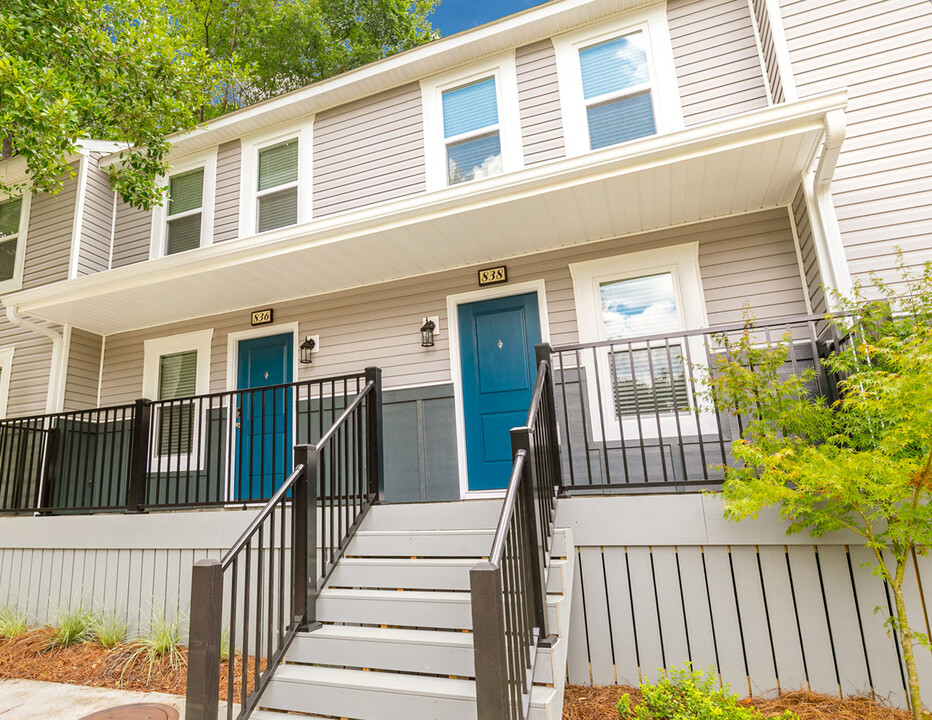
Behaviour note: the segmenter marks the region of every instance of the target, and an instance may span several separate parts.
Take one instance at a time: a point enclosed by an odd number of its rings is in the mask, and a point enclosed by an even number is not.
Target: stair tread
[[[328,587],[321,591],[319,599],[342,599],[365,600],[412,602],[443,602],[470,603],[470,595],[469,591],[432,591],[410,590],[399,591],[395,589],[354,589],[332,588]]]
[[[449,631],[427,630],[399,628],[382,628],[367,626],[325,625],[319,629],[312,632],[298,634],[297,639],[331,639],[362,642],[381,642],[420,645],[435,645],[465,647],[473,647],[472,633]]]
[[[271,682],[287,682],[309,684],[317,684],[349,689],[359,689],[397,694],[399,693],[422,696],[471,700],[475,700],[475,683],[471,680],[454,679],[401,673],[379,672],[290,664],[279,667]]]

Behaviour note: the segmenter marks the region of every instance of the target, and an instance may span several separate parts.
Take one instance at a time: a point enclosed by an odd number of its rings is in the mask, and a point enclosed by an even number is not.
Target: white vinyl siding
[[[525,163],[529,166],[537,163],[564,158],[565,150],[555,52],[552,42],[548,39],[537,43],[520,48],[516,52],[517,82]]]

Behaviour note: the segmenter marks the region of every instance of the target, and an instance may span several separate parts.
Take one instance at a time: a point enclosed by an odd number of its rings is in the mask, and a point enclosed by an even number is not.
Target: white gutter
[[[63,408],[64,392],[64,349],[65,341],[62,334],[20,316],[16,306],[6,306],[6,317],[12,325],[26,329],[49,339],[52,343],[51,364],[46,409],[48,413],[60,412]]]

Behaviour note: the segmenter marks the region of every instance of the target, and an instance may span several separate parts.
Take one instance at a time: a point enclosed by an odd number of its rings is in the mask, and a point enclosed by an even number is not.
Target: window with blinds
[[[687,379],[681,344],[673,344],[656,347],[638,347],[641,343],[623,350],[611,352],[610,358],[615,408],[618,417],[640,414],[668,413],[688,410]],[[617,340],[679,331],[681,327],[672,273],[659,273],[654,275],[600,283],[599,287],[601,304],[603,329],[606,339]]]
[[[201,239],[204,174],[204,168],[199,168],[191,171],[172,176],[169,180],[166,241],[165,254],[168,255],[186,251],[200,247]]]
[[[495,77],[492,76],[442,93],[442,116],[447,165],[447,180],[450,185],[500,174],[503,170],[499,112]]]
[[[599,43],[579,50],[579,57],[591,149],[596,149],[655,134],[656,130],[644,33],[639,31],[628,35]]]
[[[15,274],[17,249],[20,232],[19,228],[22,206],[22,197],[0,202],[0,281],[11,280]]]
[[[186,455],[191,453],[194,421],[194,405],[191,403],[161,404],[158,422],[158,446],[160,455]],[[159,360],[158,400],[168,400],[190,397],[196,394],[197,358],[197,351],[188,351],[161,356]]]
[[[258,154],[257,232],[262,232],[297,223],[298,183],[298,142],[296,138],[273,146],[261,149]]]

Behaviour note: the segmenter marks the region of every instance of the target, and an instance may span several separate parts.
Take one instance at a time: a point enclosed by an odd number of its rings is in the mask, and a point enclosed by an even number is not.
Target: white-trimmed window
[[[143,396],[156,402],[152,418],[152,433],[151,453],[155,467],[162,467],[167,456],[170,467],[180,463],[195,465],[199,454],[196,441],[202,420],[198,415],[195,404],[164,402],[205,394],[209,391],[210,356],[212,329],[144,341]]]
[[[18,290],[22,285],[26,240],[26,230],[28,225],[31,194],[27,192],[20,196],[0,199],[0,293]]]
[[[428,191],[521,169],[523,163],[514,54],[508,53],[467,68],[422,81]]]
[[[7,410],[13,357],[15,348],[13,347],[0,348],[0,419],[5,418],[7,414]]]
[[[589,406],[596,409],[601,399],[603,418],[616,420],[605,425],[607,439],[666,436],[677,428],[678,415],[688,415],[695,422],[697,404],[689,370],[705,363],[702,337],[685,337],[680,333],[707,326],[705,304],[698,264],[698,242],[666,248],[639,252],[571,265],[579,331],[581,342],[618,341],[601,347],[596,355],[584,354],[583,363],[587,376],[598,380],[588,383]],[[704,431],[712,431],[715,420],[699,412]],[[648,336],[660,336],[652,340],[640,340]]]
[[[189,157],[173,165],[171,173],[162,178],[166,194],[162,205],[153,212],[153,224],[151,258],[176,254],[212,244],[214,206],[216,187],[216,172],[217,148],[208,151]]]
[[[306,222],[311,219],[311,123],[305,123],[251,137],[243,140],[243,166],[241,186],[240,236],[246,236]]]
[[[567,154],[571,156],[682,128],[683,120],[664,6],[660,5],[633,12],[611,21],[579,30],[554,38]]]

